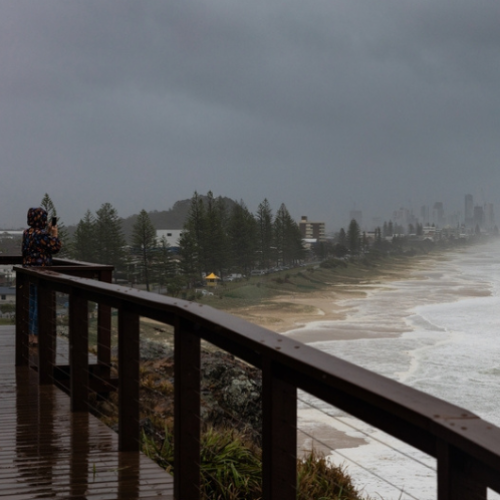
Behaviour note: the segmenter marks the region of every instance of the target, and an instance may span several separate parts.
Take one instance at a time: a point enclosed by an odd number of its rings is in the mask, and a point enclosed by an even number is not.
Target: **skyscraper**
[[[466,194],[465,197],[464,221],[466,227],[470,227],[473,225],[474,213],[473,196],[470,194]]]

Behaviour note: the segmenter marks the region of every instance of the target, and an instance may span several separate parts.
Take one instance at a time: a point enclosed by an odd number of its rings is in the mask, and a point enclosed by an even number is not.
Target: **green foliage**
[[[154,277],[155,281],[161,286],[159,287],[167,286],[169,295],[177,295],[182,287],[183,282],[177,274],[177,266],[165,235],[160,239],[153,265]]]
[[[344,261],[340,259],[336,258],[330,258],[320,263],[320,267],[327,269],[333,269],[337,267],[347,267],[347,263]]]
[[[273,231],[273,214],[269,203],[267,199],[263,199],[265,200],[259,204],[256,215],[257,225],[257,238],[258,246],[257,251],[259,255],[259,263],[261,268],[269,268],[273,259],[274,234]]]
[[[97,243],[96,248],[96,262],[103,264],[114,265],[116,269],[122,269],[125,264],[125,238],[122,231],[121,225],[121,221],[115,208],[109,203],[104,203],[99,210],[96,211],[95,230],[95,235]]]
[[[252,268],[255,261],[255,255],[257,248],[257,222],[242,201],[233,206],[228,222],[228,234],[230,249],[230,261],[232,265],[247,275]]]
[[[243,434],[233,429],[215,429],[210,427],[201,435],[201,491],[203,500],[259,500],[262,496],[261,462],[262,458],[262,450]],[[326,459],[313,451],[297,463],[297,500],[359,500],[360,496],[353,486],[350,478],[341,467],[331,466]],[[163,441],[160,445],[153,439],[143,434],[143,452],[175,476],[173,435],[167,427]]]
[[[139,269],[142,273],[143,281],[146,285],[147,290],[150,291],[150,279],[156,248],[156,230],[151,221],[147,212],[143,209],[139,214],[133,226],[132,235],[132,252],[138,257],[139,261],[138,265]]]
[[[299,462],[298,467],[298,477],[297,500],[354,500],[360,498],[359,494],[354,487],[350,478],[341,467],[335,467],[330,465],[325,458],[312,451],[309,455]]]
[[[274,223],[274,236],[277,252],[277,264],[291,264],[303,258],[305,253],[302,243],[302,238],[299,227],[291,217],[284,203],[283,203],[277,211]]]
[[[61,249],[58,253],[57,257],[66,257],[70,255],[71,251],[71,246],[69,234],[62,221],[58,219],[57,225],[58,229],[58,237],[61,241],[62,245]],[[46,210],[48,214],[48,222],[50,222],[53,217],[57,217],[57,210],[48,193],[45,194],[41,201],[40,206]]]
[[[71,256],[77,260],[87,262],[96,262],[97,258],[97,242],[96,234],[95,219],[90,210],[87,210],[83,219],[79,222],[75,231],[71,245]]]
[[[360,239],[360,229],[359,225],[355,219],[351,219],[347,233],[347,243],[350,251],[352,255],[359,253],[361,244]]]
[[[201,436],[201,479],[202,499],[225,500],[253,500],[261,497],[261,451],[240,433],[233,429],[216,430],[209,427]],[[160,446],[152,439],[143,434],[143,452],[170,472],[176,474],[173,468],[174,460],[173,434],[166,428],[164,441]]]
[[[0,311],[3,313],[15,313],[16,309],[16,307],[15,303],[2,303],[4,304],[0,304]]]

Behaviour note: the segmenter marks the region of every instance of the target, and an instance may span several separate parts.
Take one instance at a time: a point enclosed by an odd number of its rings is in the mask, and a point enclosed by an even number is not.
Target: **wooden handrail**
[[[301,389],[402,440],[438,460],[438,500],[453,500],[471,498],[486,499],[486,487],[500,492],[500,428],[483,420],[469,411],[379,375],[301,343],[207,306],[89,279],[59,273],[52,269],[15,267],[18,283],[18,301],[26,301],[25,283],[35,282],[47,293],[56,291],[68,293],[73,297],[70,312],[70,335],[79,335],[78,321],[71,316],[82,317],[86,301],[93,301],[119,310],[119,363],[125,355],[132,366],[132,370],[119,370],[120,382],[120,443],[121,449],[138,449],[139,438],[138,406],[138,316],[144,316],[175,326],[175,497],[184,500],[198,499],[200,479],[199,460],[199,410],[200,406],[199,375],[200,340],[206,340],[263,370],[263,483],[264,499],[295,499],[296,471],[296,391]],[[83,381],[73,381],[71,390],[81,395]],[[16,316],[18,329],[22,331],[21,318]],[[18,342],[24,343],[23,336],[17,336]]]

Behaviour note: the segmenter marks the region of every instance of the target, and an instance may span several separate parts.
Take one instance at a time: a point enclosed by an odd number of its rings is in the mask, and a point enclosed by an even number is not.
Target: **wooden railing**
[[[40,305],[39,342],[40,356],[49,351],[54,331],[49,307],[43,307],[55,291],[69,294],[70,391],[73,410],[84,410],[87,404],[89,380],[87,365],[87,301],[94,301],[101,306],[118,309],[119,365],[128,367],[119,371],[119,441],[121,450],[139,450],[139,316],[146,317],[175,326],[175,420],[174,429],[175,451],[175,498],[185,500],[199,499],[200,477],[200,340],[205,340],[239,357],[262,370],[263,388],[263,490],[265,499],[292,500],[296,497],[297,389],[301,389],[392,435],[437,459],[438,500],[486,499],[487,486],[500,493],[500,429],[466,410],[381,376],[293,340],[204,305],[60,273],[53,268],[23,268],[16,265],[18,311],[17,322],[18,364],[26,364],[28,353],[25,327],[27,284],[32,281],[38,285]],[[39,365],[40,383],[45,383],[53,377],[52,358],[48,355]]]

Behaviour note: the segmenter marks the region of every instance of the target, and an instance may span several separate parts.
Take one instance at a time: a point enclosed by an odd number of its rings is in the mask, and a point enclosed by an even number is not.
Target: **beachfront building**
[[[299,223],[299,227],[303,240],[310,240],[325,241],[325,222],[314,222],[308,221],[307,216],[302,216]]]
[[[174,250],[179,249],[179,244],[180,238],[184,230],[182,229],[160,229],[156,231],[156,236],[158,241],[165,237],[169,246]]]

